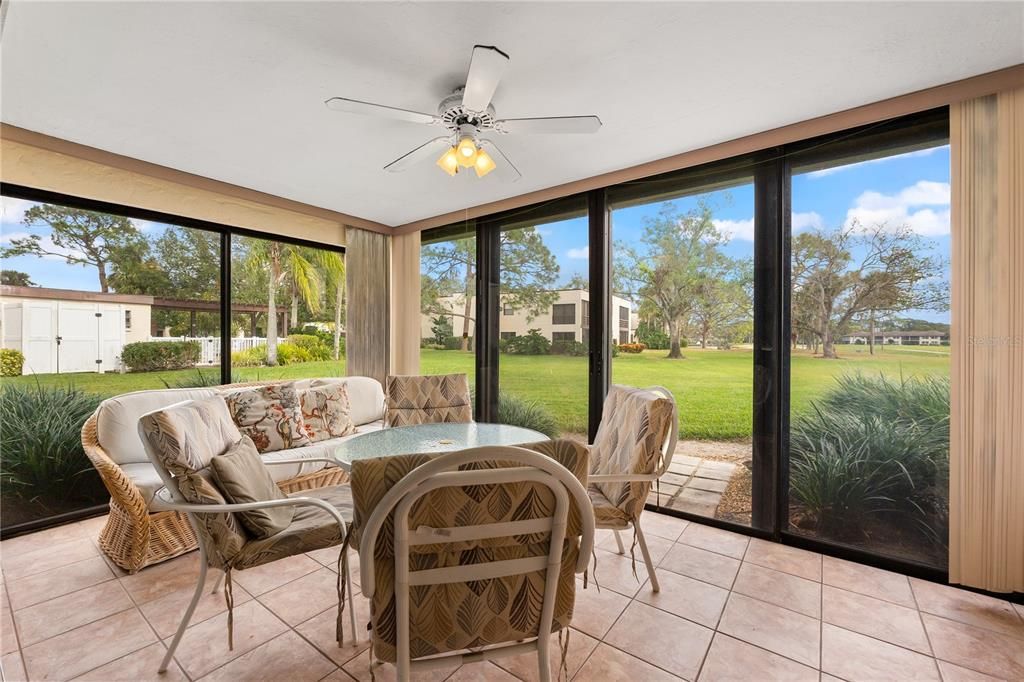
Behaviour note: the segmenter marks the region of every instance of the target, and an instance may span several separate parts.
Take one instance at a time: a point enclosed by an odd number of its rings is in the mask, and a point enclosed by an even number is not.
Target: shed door
[[[99,323],[99,345],[100,351],[99,358],[101,362],[98,367],[98,371],[103,372],[115,371],[119,369],[120,354],[124,343],[124,314],[122,306],[101,305],[98,310],[100,314]]]
[[[100,320],[96,304],[87,303],[59,302],[58,307],[60,341],[58,347],[59,373],[80,372],[96,372],[98,368],[99,350],[98,341]]]
[[[55,303],[49,301],[33,302],[26,301],[22,304],[23,318],[23,352],[25,356],[23,374],[44,374],[56,372],[57,352],[57,315]]]

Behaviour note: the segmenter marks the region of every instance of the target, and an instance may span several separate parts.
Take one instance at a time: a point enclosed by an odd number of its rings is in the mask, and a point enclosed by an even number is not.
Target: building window
[[[503,304],[503,316],[511,316],[515,314],[513,307],[509,304]]]
[[[619,344],[627,344],[630,342],[628,330],[621,330],[619,334]]]
[[[132,319],[131,310],[125,310],[125,330],[127,331],[131,330],[132,326]]]
[[[621,331],[623,329],[628,330],[629,326],[629,308],[626,306],[619,306],[619,327]],[[627,339],[628,337],[628,331],[627,333]]]
[[[552,307],[552,324],[575,324],[575,304],[570,303],[568,304],[554,304]]]
[[[500,339],[505,340],[511,339],[517,336],[516,332],[512,331],[504,331],[500,333]]]
[[[589,328],[589,322],[590,318],[589,311],[589,301],[581,301],[581,308],[582,326],[585,330]]]
[[[552,332],[552,342],[570,342],[576,340],[574,332]]]

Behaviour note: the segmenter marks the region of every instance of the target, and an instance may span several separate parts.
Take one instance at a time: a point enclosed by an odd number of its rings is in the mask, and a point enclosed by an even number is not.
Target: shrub
[[[443,350],[461,350],[462,346],[462,337],[453,335],[446,338],[444,341]],[[469,343],[469,347],[472,348],[472,339],[470,336]]]
[[[37,385],[9,385],[0,390],[0,451],[4,452],[0,465],[0,479],[5,487],[4,494],[12,494],[52,511],[63,511],[71,504],[85,500],[98,504],[105,500],[106,495],[98,476],[83,452],[81,444],[81,429],[84,422],[95,410],[103,397],[68,387],[47,387]]]
[[[581,356],[587,355],[588,349],[586,344],[573,340],[571,341],[556,341],[551,343],[551,354],[556,355]]]
[[[795,499],[802,504],[820,531],[837,538],[849,538],[865,534],[865,524],[872,518],[895,517],[899,526],[910,524],[934,541],[944,543],[947,533],[948,492],[945,485],[949,460],[950,382],[945,378],[875,378],[856,374],[837,377],[837,386],[811,405],[811,410],[794,418],[790,439],[790,488]]]
[[[551,342],[545,337],[540,334],[539,329],[530,329],[526,335],[518,336],[506,340],[504,352],[511,354],[530,355],[547,355],[551,353]]]
[[[24,355],[19,351],[12,349],[0,349],[0,376],[8,377],[21,376],[22,374],[24,362]]]
[[[303,347],[287,342],[282,342],[277,345],[277,364],[282,366],[303,363],[313,361],[313,357],[309,350]]]
[[[265,345],[261,345],[239,351],[232,352],[231,357],[232,367],[246,367],[261,366],[266,364],[267,352]]]
[[[557,437],[560,431],[556,417],[548,410],[537,402],[525,400],[516,396],[505,393],[499,393],[498,402],[498,422],[530,429],[541,432],[551,438]]]
[[[131,372],[140,372],[181,369],[194,367],[200,361],[200,343],[193,341],[157,341],[155,342],[138,342],[126,344],[122,350],[122,360]]]
[[[333,338],[328,344],[318,335],[299,334],[288,335],[285,343],[293,345],[307,352],[311,361],[324,361],[332,359],[333,351]]]
[[[628,343],[624,344],[618,344],[619,351],[634,354],[638,354],[645,350],[648,347],[643,343]]]
[[[670,338],[668,334],[655,325],[645,322],[641,322],[636,329],[636,337],[638,341],[644,343],[649,349],[658,350],[667,350],[670,346]]]

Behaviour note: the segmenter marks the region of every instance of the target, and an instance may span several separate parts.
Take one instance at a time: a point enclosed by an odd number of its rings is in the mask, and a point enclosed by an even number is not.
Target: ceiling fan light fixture
[[[439,167],[451,176],[455,176],[459,169],[459,160],[457,156],[455,147],[449,147],[440,158],[436,162]]]
[[[482,149],[479,149],[474,165],[474,169],[478,177],[482,178],[495,169],[496,165],[494,161],[486,151]]]
[[[472,136],[466,135],[460,139],[457,146],[458,162],[461,166],[468,168],[473,166],[476,160],[478,153],[478,148]]]

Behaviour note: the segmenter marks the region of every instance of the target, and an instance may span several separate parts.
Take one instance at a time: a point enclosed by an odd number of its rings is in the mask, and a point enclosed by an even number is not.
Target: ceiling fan
[[[573,134],[597,132],[602,123],[597,116],[571,116],[532,118],[498,119],[491,101],[500,80],[509,64],[509,56],[496,47],[476,45],[473,50],[466,83],[441,101],[435,115],[340,97],[333,97],[325,101],[327,107],[336,111],[379,117],[446,128],[447,132],[410,151],[384,167],[387,172],[401,172],[440,153],[436,164],[453,177],[462,169],[473,168],[479,178],[495,170],[502,180],[513,182],[521,177],[519,172],[493,141],[482,135],[488,132],[503,134]]]

